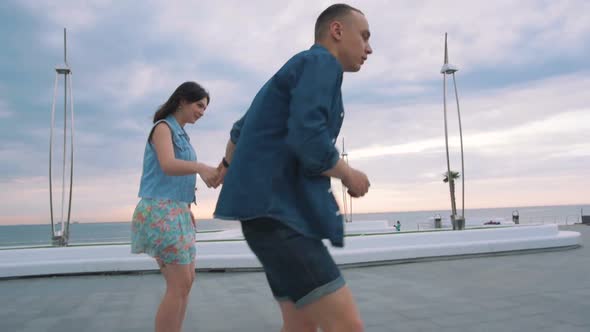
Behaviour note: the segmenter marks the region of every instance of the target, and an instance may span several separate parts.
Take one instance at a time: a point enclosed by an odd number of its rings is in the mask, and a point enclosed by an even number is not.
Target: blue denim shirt
[[[343,71],[339,62],[328,50],[317,44],[309,49],[294,56],[261,88],[245,115],[233,125],[230,135],[231,141],[236,144],[231,164],[226,175],[214,215],[221,219],[249,220],[260,217],[269,217],[279,220],[305,236],[321,239],[328,238],[334,246],[343,246],[343,220],[332,192],[330,178],[320,174],[334,167],[340,157],[335,145],[344,117],[341,90]]]
[[[192,174],[180,176],[174,176],[166,175],[161,168],[157,156],[156,151],[149,137],[144,152],[142,176],[140,184],[139,197],[145,198],[162,199],[166,199],[189,203],[196,201],[195,192],[196,178],[196,174]],[[155,123],[150,132],[150,137],[156,125],[162,122],[166,122],[171,131],[173,145],[175,158],[190,161],[196,161],[196,154],[190,143],[190,139],[188,135],[178,123],[173,115],[166,116],[166,118]]]

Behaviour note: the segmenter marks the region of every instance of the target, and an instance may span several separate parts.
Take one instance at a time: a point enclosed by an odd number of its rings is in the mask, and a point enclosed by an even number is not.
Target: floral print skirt
[[[133,215],[132,223],[131,242],[131,253],[145,253],[167,264],[189,264],[195,261],[195,229],[191,219],[190,211],[187,203],[178,201],[155,199],[142,198],[138,204]]]

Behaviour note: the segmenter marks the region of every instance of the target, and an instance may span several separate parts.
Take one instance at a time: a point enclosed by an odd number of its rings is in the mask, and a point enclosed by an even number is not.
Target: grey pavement
[[[590,332],[590,245],[578,249],[522,254],[434,261],[343,269],[343,273],[358,303],[367,331],[399,331],[403,332],[426,331],[485,331]],[[160,274],[135,274],[131,275],[102,275],[0,280],[0,331],[153,331],[153,319],[165,286]],[[197,273],[197,280],[191,293],[184,331],[279,331],[281,326],[280,313],[261,272],[234,272],[218,273]],[[590,230],[589,226],[575,225],[560,228],[582,232],[582,243],[590,244]]]

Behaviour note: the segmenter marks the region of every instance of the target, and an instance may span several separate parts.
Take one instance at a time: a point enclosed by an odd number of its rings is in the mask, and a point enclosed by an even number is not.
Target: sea
[[[581,214],[590,215],[590,204],[578,205],[541,206],[465,209],[465,217],[468,223],[473,221],[482,223],[488,221],[513,221],[513,215],[518,215],[519,224],[550,224],[569,225],[581,222]],[[74,222],[70,224],[70,235],[69,244],[124,243],[130,243],[131,221],[124,222]],[[449,224],[450,210],[431,210],[429,211],[417,211],[353,214],[350,218],[352,222],[359,222],[381,220],[393,223],[400,221],[402,231],[416,231],[432,229],[435,217],[440,216],[444,223]],[[10,225],[0,226],[0,247],[42,246],[51,244],[51,223],[32,225]],[[204,232],[216,230],[239,228],[239,221],[225,221],[213,219],[198,219],[197,224],[197,232]]]

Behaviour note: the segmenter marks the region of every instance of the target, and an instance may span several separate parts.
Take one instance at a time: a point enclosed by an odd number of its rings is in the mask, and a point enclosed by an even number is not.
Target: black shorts
[[[322,240],[305,237],[279,221],[271,218],[258,218],[241,222],[243,234],[250,248],[255,254],[263,266],[269,284],[274,297],[279,301],[289,301],[294,302],[297,308],[313,302],[324,296],[334,292],[344,286],[345,282],[338,268]]]

